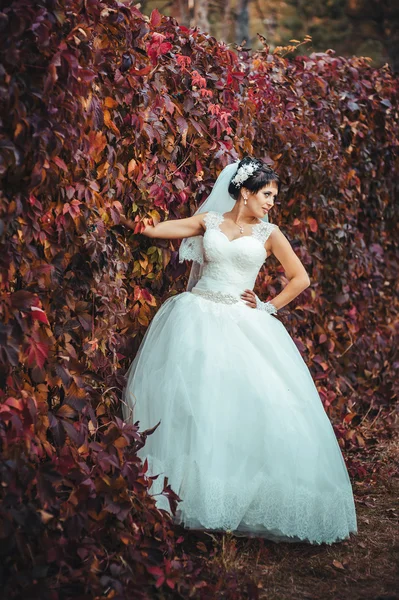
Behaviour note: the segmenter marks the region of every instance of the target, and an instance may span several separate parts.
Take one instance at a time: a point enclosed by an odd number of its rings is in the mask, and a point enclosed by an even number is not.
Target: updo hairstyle
[[[272,181],[276,181],[278,188],[278,193],[280,192],[281,182],[277,173],[263,161],[260,159],[254,158],[250,156],[246,156],[239,162],[237,170],[241,167],[247,165],[255,165],[257,167],[256,171],[241,183],[236,184],[230,181],[228,189],[229,194],[237,201],[239,197],[241,188],[244,187],[253,193],[256,193],[266,185]],[[233,179],[235,175],[231,178]]]

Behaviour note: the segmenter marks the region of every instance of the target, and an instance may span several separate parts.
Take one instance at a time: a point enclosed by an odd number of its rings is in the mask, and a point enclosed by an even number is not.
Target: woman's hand
[[[137,223],[131,220],[126,218],[124,215],[120,215],[120,224],[132,230],[136,229]],[[152,230],[154,226],[153,220],[154,219],[145,217],[142,221],[144,223],[145,227],[145,229],[141,232],[145,235],[148,235],[148,231]]]
[[[120,224],[131,229],[133,229],[135,224],[130,220],[126,218],[123,214],[120,214],[119,217],[119,224]]]
[[[255,293],[251,290],[249,289],[245,289],[243,293],[241,295],[242,300],[246,301],[247,305],[253,308],[257,308],[256,297]]]
[[[150,236],[154,228],[154,222],[152,218],[150,217],[151,218],[144,217],[146,218],[141,219],[145,226],[144,230],[141,232],[143,235]]]
[[[241,294],[241,298],[245,301],[247,305],[253,308],[261,310],[273,315],[277,314],[278,310],[276,306],[270,301],[265,302],[261,301],[258,297],[252,290],[247,289]]]

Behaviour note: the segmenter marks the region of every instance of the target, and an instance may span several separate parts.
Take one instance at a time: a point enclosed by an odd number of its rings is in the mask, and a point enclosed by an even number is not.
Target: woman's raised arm
[[[204,228],[203,216],[207,213],[203,213],[199,213],[187,218],[168,220],[163,221],[154,226],[149,224],[148,223],[149,219],[143,219],[146,224],[145,229],[140,233],[151,238],[177,239],[199,235],[203,234]],[[121,215],[120,219],[120,223],[131,229],[135,228],[137,224]]]

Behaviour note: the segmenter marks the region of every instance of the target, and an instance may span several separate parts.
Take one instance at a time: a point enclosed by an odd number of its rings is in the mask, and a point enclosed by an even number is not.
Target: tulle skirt
[[[357,521],[351,484],[339,445],[308,368],[286,328],[278,318],[243,304],[223,304],[186,291],[166,300],[153,319],[129,368],[124,396],[124,419],[139,423],[140,432],[153,427],[160,421],[158,428],[147,437],[145,446],[138,451],[140,458],[149,460],[147,475],[160,475],[153,482],[150,493],[155,495],[157,506],[170,512],[168,500],[162,494],[164,475],[180,498],[174,522],[189,529],[223,531],[229,530],[238,535],[263,537],[275,541],[304,541],[315,544],[332,543],[349,537],[350,532],[357,533]]]

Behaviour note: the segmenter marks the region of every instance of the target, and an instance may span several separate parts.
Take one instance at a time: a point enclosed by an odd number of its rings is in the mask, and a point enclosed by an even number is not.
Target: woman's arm
[[[302,263],[293,250],[289,241],[279,228],[275,228],[268,238],[267,243],[269,245],[269,252],[273,253],[282,265],[289,282],[279,294],[272,299],[272,304],[278,309],[282,308],[295,298],[305,289],[310,286],[310,279]]]
[[[279,310],[291,301],[310,285],[310,279],[303,265],[293,250],[288,240],[279,228],[275,228],[269,237],[265,245],[268,254],[273,253],[282,265],[284,269],[289,282],[280,293],[271,300],[269,302]],[[257,308],[256,296],[253,290],[247,289],[241,294],[242,299],[253,308]]]
[[[187,218],[168,220],[161,222],[154,226],[149,224],[149,219],[143,219],[146,225],[144,230],[140,233],[146,236],[152,238],[173,239],[177,239],[199,235],[203,233],[205,227],[204,225],[203,218],[206,213],[199,213]],[[120,220],[122,224],[131,229],[135,228],[137,224],[121,215]]]

